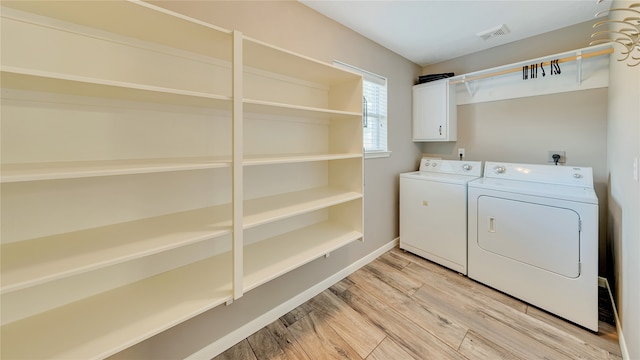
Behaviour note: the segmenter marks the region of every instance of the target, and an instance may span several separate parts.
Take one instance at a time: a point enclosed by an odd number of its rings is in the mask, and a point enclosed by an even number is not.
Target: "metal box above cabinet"
[[[449,79],[434,81],[413,86],[413,111],[412,115],[413,121],[413,142],[442,141],[455,141],[457,137],[457,119],[455,86],[450,86]]]

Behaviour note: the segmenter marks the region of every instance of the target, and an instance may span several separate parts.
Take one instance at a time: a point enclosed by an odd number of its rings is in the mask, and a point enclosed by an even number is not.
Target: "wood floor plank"
[[[335,294],[340,294],[347,290],[352,286],[355,284],[347,277],[338,282],[329,288],[329,290]]]
[[[414,262],[418,262],[425,261],[425,259],[407,251],[403,250],[398,247],[395,247],[389,251],[388,252],[393,254],[398,257],[406,259],[407,261]]]
[[[396,253],[389,251],[380,256],[378,260],[399,270],[401,270],[412,262],[410,260],[403,257],[398,256]]]
[[[423,283],[421,280],[408,277],[395,269],[395,268],[377,259],[362,268],[366,271],[368,271],[388,284],[396,288],[409,295],[413,294]]]
[[[393,340],[412,356],[418,359],[430,358],[437,359],[465,359],[465,358],[443,342],[416,324],[399,313],[389,306],[380,301],[355,285],[342,294],[342,299],[363,316],[383,330]]]
[[[386,337],[381,343],[366,359],[367,360],[412,360],[410,359],[420,360],[413,357],[409,354],[401,347],[392,340],[390,338]]]
[[[416,301],[414,299],[376,277],[365,269],[351,275],[351,279],[363,290],[371,296],[386,304],[416,324],[454,349],[457,349],[461,343],[468,329],[449,319],[442,313],[430,306]]]
[[[431,304],[447,314],[446,316],[474,330],[500,346],[522,358],[529,359],[541,359],[570,360],[568,356],[534,339],[528,334],[524,334],[514,329],[501,319],[496,319],[486,312],[487,303],[478,302],[472,298],[468,298],[466,294],[447,288],[434,287],[429,284],[426,284],[413,295],[415,299],[425,304]]]
[[[362,358],[367,357],[380,343],[387,336],[380,329],[363,317],[334,294],[327,290],[313,298],[309,302],[316,311],[316,315],[331,326]]]
[[[572,335],[577,337],[586,342],[595,346],[603,349],[610,353],[615,358],[622,358],[620,346],[618,344],[618,335],[615,326],[601,321],[599,323],[599,333],[594,333],[581,327],[566,321],[556,316],[538,308],[531,306],[526,310],[528,315],[545,322]]]
[[[436,281],[443,286],[454,287],[461,291],[465,291],[468,296],[479,297],[491,299],[497,303],[507,305],[524,313],[527,308],[527,304],[522,301],[477,282],[467,277],[459,275],[459,274],[427,260],[423,260],[420,262],[413,262],[406,267],[401,271],[407,276],[413,278],[422,279],[423,281],[432,283]]]
[[[547,323],[512,309],[508,307],[504,307],[501,312],[491,308],[485,308],[486,314],[507,324],[515,330],[528,335],[532,338],[574,359],[609,359],[609,353],[605,350],[588,343],[577,337],[567,332],[550,325]]]
[[[604,351],[566,332],[560,331],[544,322],[531,317],[524,312],[511,306],[507,306],[502,296],[497,297],[500,293],[481,286],[467,278],[458,276],[453,272],[429,277],[429,286],[433,286],[445,292],[449,289],[452,282],[456,283],[456,291],[447,293],[451,300],[458,298],[463,301],[459,304],[487,318],[490,317],[536,340],[550,348],[571,358],[603,359],[606,355]],[[428,268],[417,264],[412,264],[407,267],[427,269],[420,274],[427,276]]]
[[[266,327],[264,327],[247,338],[248,341],[257,359],[287,360],[287,358],[284,351],[271,333],[271,331]]]
[[[283,323],[287,327],[291,325],[301,318],[305,317],[310,312],[314,309],[309,303],[304,303],[291,311],[281,317],[280,319]]]
[[[306,316],[300,319],[287,328],[311,359],[362,359],[354,349],[324,321],[320,318],[312,311]]]
[[[288,330],[280,320],[276,320],[270,324],[266,327],[271,333],[275,340],[279,345],[284,352],[287,360],[309,360],[309,358],[300,345],[293,337]]]
[[[241,341],[213,359],[214,360],[236,360],[240,359],[247,360],[257,360],[251,347],[246,339]]]
[[[459,352],[467,357],[467,358],[475,360],[527,360],[520,358],[514,354],[494,343],[472,330],[470,330],[464,340],[460,347]]]

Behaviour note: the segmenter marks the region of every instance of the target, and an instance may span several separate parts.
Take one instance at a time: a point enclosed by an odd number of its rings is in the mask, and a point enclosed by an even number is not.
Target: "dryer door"
[[[479,196],[477,205],[478,246],[485,250],[525,264],[556,273],[569,278],[577,278],[580,274],[580,219],[578,213],[570,209],[489,196]]]

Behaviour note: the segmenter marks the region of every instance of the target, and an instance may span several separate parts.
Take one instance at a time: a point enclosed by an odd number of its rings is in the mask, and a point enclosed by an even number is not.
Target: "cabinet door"
[[[455,125],[451,123],[452,117],[455,117],[455,100],[451,98],[448,81],[444,80],[417,85],[413,87],[413,141],[451,141],[455,140],[455,133],[454,129]]]

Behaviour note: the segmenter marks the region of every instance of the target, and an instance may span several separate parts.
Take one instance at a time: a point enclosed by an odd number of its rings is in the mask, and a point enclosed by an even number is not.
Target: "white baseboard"
[[[619,342],[620,347],[623,360],[631,360],[623,333],[620,324],[620,322],[615,304],[611,290],[607,279],[603,277],[599,277],[598,282],[600,287],[604,287],[607,289],[612,305]]]
[[[203,359],[211,359],[252,334],[299,306],[357,270],[366,265],[397,245],[398,243],[398,237],[378,249],[310,288],[276,307],[248,323],[187,357],[186,359],[198,360]]]

